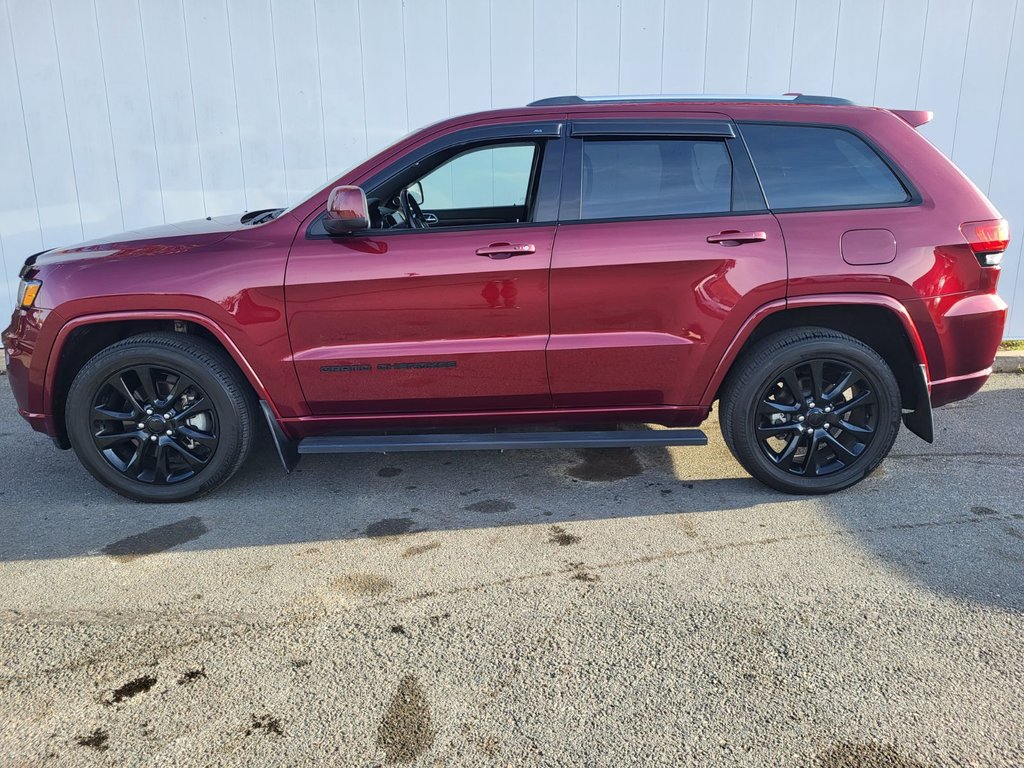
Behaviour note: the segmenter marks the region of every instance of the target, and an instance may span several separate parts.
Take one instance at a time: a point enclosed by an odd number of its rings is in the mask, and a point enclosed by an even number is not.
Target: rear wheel
[[[889,452],[898,432],[901,415],[900,394],[895,377],[886,363],[872,348],[847,335],[822,328],[798,328],[772,335],[756,345],[736,365],[720,399],[720,422],[725,441],[736,458],[751,475],[773,488],[792,493],[827,493],[851,486],[873,471]]]
[[[86,363],[72,383],[66,405],[66,419],[70,442],[81,462],[97,479],[120,494],[139,501],[172,502],[194,498],[224,483],[241,465],[250,451],[255,429],[255,406],[247,384],[221,349],[204,340],[180,334],[154,333],[129,338],[106,348]]]

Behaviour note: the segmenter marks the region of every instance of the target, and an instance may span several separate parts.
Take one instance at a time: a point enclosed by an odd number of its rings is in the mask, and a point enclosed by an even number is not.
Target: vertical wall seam
[[[65,124],[71,161],[72,180],[74,184],[76,205],[78,210],[81,235],[83,240],[85,239],[84,230],[84,219],[82,213],[80,192],[77,181],[77,170],[75,166],[75,157],[74,145],[71,137],[70,120],[67,109],[66,93],[64,86],[59,43],[56,34],[53,16],[52,0],[47,0],[50,13],[51,29],[57,61],[57,71],[65,119]]]
[[[959,123],[960,109],[962,102],[964,79],[966,68],[966,63],[970,46],[973,21],[974,2],[972,2],[967,26],[968,32],[965,43],[961,69],[960,81],[957,92],[957,106],[954,118],[953,136],[950,146],[950,151],[949,155],[950,159],[955,158],[956,143],[959,130]]]
[[[793,28],[791,34],[791,42],[790,51],[789,70],[787,82],[787,91],[792,92],[794,88],[793,83],[793,70],[796,50],[795,43],[799,17],[799,0],[795,0],[794,7]]]
[[[886,10],[886,2],[883,0],[882,7],[882,13],[879,28],[877,53],[876,57],[875,68],[872,96],[872,105],[877,101],[877,89],[881,58],[882,58],[882,41],[884,33],[884,29]]]
[[[1004,68],[1000,105],[997,118],[992,161],[990,167],[988,181],[985,190],[986,196],[991,189],[996,163],[996,156],[995,152],[999,146],[999,137],[1002,125],[1003,108],[1006,102],[1007,96],[1006,90],[1009,77],[1009,67],[1013,52],[1013,43],[1016,30],[1020,0],[1015,0],[1013,17],[1010,28],[1010,43],[1008,47],[1006,61]]]
[[[161,207],[161,216],[163,223],[167,222],[165,198],[162,182],[162,173],[160,165],[160,153],[156,134],[155,117],[148,61],[148,54],[145,39],[145,28],[141,8],[141,0],[137,0],[136,7],[139,20],[139,26],[142,44],[143,62],[147,88],[147,94],[152,135],[153,135],[154,155],[156,163],[158,188]]]
[[[13,25],[10,15],[9,3],[5,0],[5,9],[11,46],[11,54],[15,72],[15,78],[22,118],[22,125],[24,130],[26,151],[32,185],[33,196],[39,241],[40,248],[45,246],[39,212],[40,207],[38,197],[34,166],[31,153],[31,145],[24,105],[20,71],[18,64],[13,34]]]
[[[187,16],[185,6],[185,0],[181,0],[181,11],[189,87],[192,104],[194,133],[196,138],[196,152],[199,169],[201,193],[203,201],[204,215],[210,215],[206,198],[201,145],[198,130],[198,120],[191,62],[191,56],[188,33]]]
[[[661,46],[661,68],[659,82],[659,93],[664,93],[665,56],[666,50],[666,36],[667,14],[667,7],[669,0],[662,0],[662,13]]]
[[[238,149],[242,187],[244,210],[249,211],[248,194],[245,173],[245,161],[242,146],[242,132],[240,120],[236,73],[234,64],[233,47],[233,38],[231,32],[231,26],[230,4],[229,0],[224,0],[224,7],[227,23],[230,70],[235,104],[236,126],[238,133]]]
[[[922,38],[921,53],[919,59],[917,82],[915,92],[914,108],[918,109],[920,105],[920,92],[925,52],[928,37],[928,27],[930,19],[930,6],[931,0],[927,0],[926,5],[925,21],[923,29]]]
[[[266,0],[270,19],[271,35],[271,54],[274,65],[275,90],[278,109],[278,118],[283,176],[285,202],[291,205],[288,166],[288,159],[285,140],[284,120],[281,97],[281,88],[277,54],[276,35],[276,27],[274,20],[273,0]]]
[[[98,14],[95,0],[92,3],[96,36],[101,67],[101,73],[104,89],[104,101],[106,112],[114,171],[115,187],[117,191],[122,231],[125,229],[124,204],[120,184],[117,159],[117,153],[113,135],[112,121],[109,103],[109,94],[103,50],[103,45],[98,22]]]
[[[314,20],[314,44],[317,67],[317,78],[321,119],[321,133],[323,141],[324,181],[330,180],[331,176],[328,163],[327,122],[326,117],[324,93],[323,72],[319,40],[320,30],[318,8],[318,0],[312,0],[312,4]]]
[[[835,74],[837,66],[838,52],[838,45],[840,30],[842,4],[842,0],[838,0],[837,11],[835,19],[836,29],[833,45],[832,54],[832,69],[830,81],[830,89],[829,94],[833,96],[834,90]]]

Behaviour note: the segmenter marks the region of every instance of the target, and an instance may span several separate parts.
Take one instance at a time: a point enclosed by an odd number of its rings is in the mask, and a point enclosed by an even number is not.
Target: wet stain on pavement
[[[901,755],[896,749],[888,745],[868,743],[864,744],[838,743],[817,757],[816,765],[820,768],[927,768],[927,764]]]
[[[685,518],[680,521],[680,526],[687,538],[694,539],[698,539],[698,534],[694,522]]]
[[[420,555],[438,548],[441,546],[439,542],[432,542],[425,544],[411,546],[404,550],[401,556],[403,558],[408,558]]]
[[[478,512],[488,514],[505,513],[513,510],[517,507],[513,502],[499,499],[488,499],[472,503],[464,507],[467,511]]]
[[[1000,513],[998,511],[988,507],[982,506],[972,506],[970,510],[972,514],[980,516],[986,516],[997,515]]]
[[[204,668],[199,668],[186,671],[178,678],[177,683],[179,685],[188,685],[200,679],[206,678],[207,676]]]
[[[632,448],[591,448],[578,451],[582,458],[582,462],[567,469],[565,474],[576,479],[597,482],[610,482],[640,475],[643,470],[639,460]]]
[[[351,573],[340,577],[333,582],[332,587],[339,591],[358,596],[378,596],[390,590],[394,585],[389,579],[370,573]]]
[[[407,517],[389,518],[378,521],[367,526],[364,533],[367,537],[376,538],[401,535],[409,532],[414,523],[414,519]]]
[[[397,467],[387,466],[389,467],[384,467],[378,470],[377,476],[383,478],[389,478],[394,477],[402,473],[402,469]]]
[[[165,551],[198,538],[209,531],[200,517],[193,516],[170,524],[153,528],[142,533],[127,537],[108,545],[102,549],[103,553],[125,563],[140,557]]]
[[[116,704],[150,690],[157,683],[157,678],[150,675],[145,675],[129,681],[113,691],[109,704]]]
[[[581,542],[581,537],[570,533],[560,526],[550,526],[550,532],[549,541],[560,546],[568,546]]]
[[[378,729],[377,740],[378,747],[385,753],[385,761],[392,764],[399,763],[410,763],[429,749],[434,743],[435,733],[425,692],[415,675],[406,675],[402,679],[385,712]]]
[[[280,719],[274,716],[267,714],[259,716],[252,714],[250,724],[245,733],[247,736],[259,732],[266,734],[271,734],[279,736],[283,736],[283,731]]]
[[[570,579],[586,583],[594,583],[600,581],[600,577],[596,574],[588,571],[584,563],[580,562],[573,562],[568,564],[570,565]]]
[[[107,731],[101,728],[97,728],[87,735],[76,738],[76,743],[80,746],[88,747],[100,751],[105,751],[109,748],[107,743],[109,739],[109,735]]]

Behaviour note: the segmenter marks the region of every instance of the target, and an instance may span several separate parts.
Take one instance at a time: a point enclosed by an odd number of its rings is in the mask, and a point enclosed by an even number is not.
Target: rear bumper
[[[1007,313],[1007,305],[996,293],[936,297],[925,302],[935,333],[922,333],[928,358],[929,373],[932,378],[930,386],[932,406],[936,407],[971,396],[982,387],[992,371],[992,365],[1002,339]]]
[[[930,390],[932,406],[937,407],[969,397],[979,391],[992,373],[992,368],[988,367],[982,370],[962,375],[931,382]]]

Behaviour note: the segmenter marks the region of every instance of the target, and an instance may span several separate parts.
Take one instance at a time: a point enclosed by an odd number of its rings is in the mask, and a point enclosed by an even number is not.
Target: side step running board
[[[462,451],[564,448],[599,448],[665,446],[702,446],[707,444],[707,436],[698,429],[568,431],[496,432],[385,434],[372,435],[356,434],[310,437],[297,441],[291,440],[285,435],[268,404],[259,401],[285,471],[290,473],[304,454],[360,453],[383,453],[425,451]]]
[[[305,438],[298,443],[298,454],[347,453],[390,453],[394,452],[496,450],[561,448],[601,448],[679,445],[684,446],[701,446],[707,444],[707,437],[702,431],[695,429],[637,430],[638,431],[554,431],[445,434],[356,435],[313,437]]]

